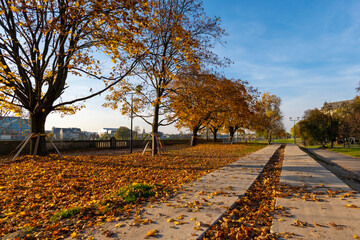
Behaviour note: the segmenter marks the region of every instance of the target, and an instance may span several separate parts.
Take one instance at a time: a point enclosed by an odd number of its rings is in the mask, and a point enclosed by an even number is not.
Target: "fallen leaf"
[[[357,205],[349,204],[345,206],[348,208],[357,208]]]
[[[115,225],[116,228],[120,228],[125,226],[125,224],[121,223]]]
[[[157,235],[158,231],[159,230],[153,229],[155,230],[150,230],[146,235],[146,237],[153,237]]]

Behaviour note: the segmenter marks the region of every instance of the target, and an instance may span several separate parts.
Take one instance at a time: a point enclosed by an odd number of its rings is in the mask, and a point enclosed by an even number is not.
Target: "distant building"
[[[52,130],[53,135],[54,139],[69,140],[79,140],[81,136],[82,133],[80,128],[59,128],[53,127]]]
[[[98,133],[101,138],[103,135],[109,134],[111,136],[115,136],[115,134],[117,130],[117,128],[103,128],[99,130]]]
[[[330,112],[330,113],[335,111],[345,106],[354,102],[354,99],[350,99],[352,100],[347,100],[341,101],[327,103],[326,101],[321,109],[324,112]]]
[[[0,117],[0,139],[3,140],[16,140],[23,139],[30,134],[30,130],[31,128],[29,119],[23,119],[19,117]]]
[[[85,140],[94,140],[99,139],[99,136],[97,132],[91,132],[83,131],[81,134],[80,139]]]

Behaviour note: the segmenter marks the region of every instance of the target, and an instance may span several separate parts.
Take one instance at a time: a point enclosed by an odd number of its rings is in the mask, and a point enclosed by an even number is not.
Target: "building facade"
[[[111,137],[115,136],[115,134],[117,130],[117,128],[103,128],[99,130],[98,133],[101,138],[102,136],[107,134],[111,136]]]
[[[0,117],[0,140],[19,140],[23,139],[30,134],[30,130],[31,128],[29,119],[24,119],[20,117]]]
[[[79,140],[82,134],[81,129],[79,128],[59,128],[53,127],[52,129],[53,137],[54,139],[67,140]]]

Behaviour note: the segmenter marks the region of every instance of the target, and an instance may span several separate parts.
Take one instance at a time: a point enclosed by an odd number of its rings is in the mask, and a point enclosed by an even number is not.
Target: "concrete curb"
[[[300,148],[309,153],[310,153],[319,160],[327,164],[335,166],[341,169],[345,172],[353,179],[359,182],[360,182],[360,173],[355,172],[353,171],[349,168],[340,163],[342,158],[352,159],[356,159],[357,158],[352,158],[348,156],[343,155],[338,153],[338,159],[336,162],[325,156],[320,153],[323,151],[329,152],[327,151],[329,150],[324,150],[320,151],[308,148]],[[360,159],[357,159],[359,163],[358,165],[360,165]]]

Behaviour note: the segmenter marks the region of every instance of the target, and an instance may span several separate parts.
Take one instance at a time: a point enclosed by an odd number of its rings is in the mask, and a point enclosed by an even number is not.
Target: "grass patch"
[[[59,220],[60,219],[68,218],[79,213],[80,213],[80,209],[79,207],[75,207],[77,208],[67,209],[63,210],[57,213],[50,218],[50,221],[55,222]]]
[[[307,146],[301,145],[302,146],[305,148],[313,149],[322,148],[322,146],[320,145],[305,145]]]
[[[271,142],[277,143],[281,143],[283,144],[290,143],[294,143],[294,139],[293,138],[290,138],[286,139],[275,139]],[[296,143],[301,143],[302,141],[302,139],[300,138],[296,138]]]
[[[122,197],[125,202],[129,203],[137,201],[139,199],[149,198],[155,196],[156,192],[152,190],[154,188],[151,185],[142,183],[134,183],[131,185],[129,185],[125,188],[120,189],[118,195]]]
[[[358,158],[360,158],[360,148],[341,148],[335,147],[337,148],[329,148],[329,150],[340,153],[350,156]]]
[[[35,227],[29,226],[30,227],[26,227],[24,230],[26,231],[24,232],[28,234],[33,232],[35,228]]]

